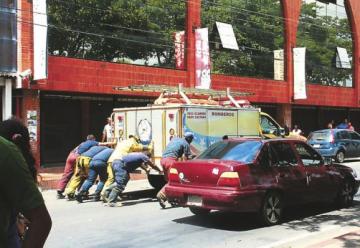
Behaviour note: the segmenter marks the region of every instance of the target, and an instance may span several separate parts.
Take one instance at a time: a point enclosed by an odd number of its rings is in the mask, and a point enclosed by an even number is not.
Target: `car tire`
[[[335,156],[335,161],[339,163],[343,163],[345,158],[345,154],[344,151],[341,150],[337,152]]]
[[[351,180],[347,179],[348,180],[345,180],[341,187],[340,191],[338,193],[336,200],[336,206],[340,208],[345,208],[349,207],[353,204],[354,192],[354,186]]]
[[[190,211],[195,215],[200,216],[204,216],[210,213],[210,211],[212,210],[208,209],[193,207],[189,207]]]
[[[153,175],[149,174],[148,177],[149,184],[158,191],[163,187],[166,183],[165,179],[163,175]]]
[[[274,191],[270,191],[265,195],[259,214],[260,221],[267,226],[279,224],[281,222],[283,213],[283,207],[281,195],[278,192]]]

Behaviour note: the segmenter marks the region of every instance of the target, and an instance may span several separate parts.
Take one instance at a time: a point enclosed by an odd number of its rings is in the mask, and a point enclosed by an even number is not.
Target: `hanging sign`
[[[223,48],[225,48],[235,50],[239,50],[239,48],[237,42],[232,25],[230,24],[220,22],[216,22],[217,29],[219,33],[220,38]]]
[[[195,41],[196,39],[195,47],[195,51],[196,51],[195,55],[196,77],[196,88],[203,89],[210,89],[211,82],[210,69],[210,56],[209,49],[208,32],[208,28],[203,28],[201,29],[196,29],[195,32]]]
[[[305,99],[307,98],[306,89],[306,81],[305,74],[306,76],[305,65],[305,60],[306,48],[293,48],[294,79],[294,100],[299,99]]]
[[[179,31],[181,32],[177,32],[174,34],[175,48],[175,59],[176,69],[184,70],[185,68],[185,31]]]

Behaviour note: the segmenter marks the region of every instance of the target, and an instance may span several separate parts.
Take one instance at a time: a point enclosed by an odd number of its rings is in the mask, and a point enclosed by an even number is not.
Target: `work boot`
[[[94,201],[96,202],[101,200],[101,198],[100,193],[95,193],[95,194],[93,198]]]
[[[56,197],[58,198],[56,199],[64,199],[65,197],[65,195],[63,195],[63,191],[59,191],[58,189]]]
[[[161,206],[161,208],[165,209],[166,207],[166,203],[167,199],[165,194],[163,193],[165,192],[159,191],[157,195],[158,196],[156,196],[160,206]]]
[[[75,199],[75,197],[74,193],[71,193],[67,194],[67,200],[70,201],[76,200]]]
[[[108,198],[108,202],[111,203],[116,203],[117,201],[117,199],[119,195],[119,194],[123,191],[118,188],[118,187],[114,187],[111,191]]]
[[[80,203],[82,203],[84,199],[84,198],[88,197],[86,196],[86,192],[84,192],[80,191],[79,193],[75,195],[75,199]]]

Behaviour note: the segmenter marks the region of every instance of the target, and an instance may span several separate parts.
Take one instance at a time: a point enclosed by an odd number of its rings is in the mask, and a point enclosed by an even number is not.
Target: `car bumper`
[[[243,191],[233,190],[212,189],[206,188],[190,188],[179,186],[167,185],[165,189],[167,198],[168,198],[169,202],[185,207],[197,207],[214,210],[230,211],[241,212],[255,212],[260,209],[265,192],[264,191],[256,190]],[[188,196],[197,196],[201,198],[201,203],[195,204],[188,201]]]

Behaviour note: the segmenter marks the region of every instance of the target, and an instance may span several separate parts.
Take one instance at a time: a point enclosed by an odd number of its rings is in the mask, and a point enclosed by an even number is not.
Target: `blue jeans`
[[[128,171],[125,169],[124,162],[121,160],[114,160],[112,164],[116,186],[121,192],[124,190],[130,178]]]
[[[100,181],[97,186],[95,193],[96,194],[100,194],[103,188],[108,176],[107,173],[107,163],[105,163],[101,161],[92,161],[90,164],[89,170],[88,177],[82,186],[80,192],[87,192],[91,187],[94,183],[98,175],[99,175]]]

